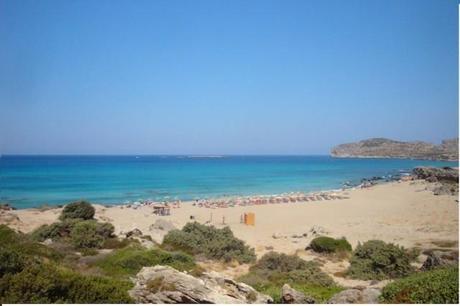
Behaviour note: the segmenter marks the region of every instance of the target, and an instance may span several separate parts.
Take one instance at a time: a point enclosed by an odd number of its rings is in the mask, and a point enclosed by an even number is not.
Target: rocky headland
[[[349,157],[368,158],[400,158],[415,159],[438,160],[458,160],[458,138],[443,140],[440,145],[420,141],[410,142],[397,141],[385,138],[374,138],[352,143],[341,144],[331,149],[331,156],[343,158]]]

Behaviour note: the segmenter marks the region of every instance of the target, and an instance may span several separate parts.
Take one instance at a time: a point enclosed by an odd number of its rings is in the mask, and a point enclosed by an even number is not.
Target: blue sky
[[[196,1],[42,1],[0,0],[0,152],[6,154],[327,154],[333,145],[370,137],[386,137],[404,140],[422,140],[435,142],[458,135],[458,1],[439,0],[429,1],[307,1]]]

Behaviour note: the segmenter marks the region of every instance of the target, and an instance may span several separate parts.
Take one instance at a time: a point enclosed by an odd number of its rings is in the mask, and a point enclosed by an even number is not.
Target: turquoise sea
[[[364,178],[394,175],[410,171],[413,167],[421,165],[444,166],[457,166],[458,162],[450,162],[392,159],[339,159],[326,156],[234,156],[212,157],[184,156],[9,156],[0,156],[0,202],[9,203],[18,208],[34,207],[44,204],[57,205],[80,199],[86,199],[94,203],[119,204],[129,201],[150,199],[154,200],[177,199],[186,200],[234,195],[273,194],[295,191],[305,192],[341,188],[345,182],[356,185]]]

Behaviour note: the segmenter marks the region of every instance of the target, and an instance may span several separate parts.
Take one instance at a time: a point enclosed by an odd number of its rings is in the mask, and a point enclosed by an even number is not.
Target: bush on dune
[[[400,246],[378,240],[370,240],[361,245],[360,243],[354,252],[350,262],[350,266],[346,274],[352,278],[367,280],[378,280],[403,277],[408,275],[414,271],[414,268],[410,265],[414,255],[409,251]]]
[[[79,219],[88,220],[93,219],[95,214],[95,210],[94,208],[89,202],[85,201],[78,201],[66,205],[63,210],[60,217],[61,220],[72,219]]]
[[[31,233],[31,237],[32,237],[38,241],[43,241],[47,239],[58,240],[62,238],[65,238],[69,236],[73,228],[80,220],[78,219],[68,219],[61,222],[56,222],[49,225],[43,225],[39,227]]]
[[[99,223],[93,220],[88,220],[86,221],[82,221],[75,224],[70,233],[70,238],[72,243],[75,247],[80,249],[91,248],[100,248],[103,244],[106,239],[110,238],[113,234],[114,229],[112,224],[106,223]]]
[[[115,251],[106,257],[96,262],[96,266],[102,269],[107,275],[121,277],[132,276],[139,272],[143,266],[168,265],[180,271],[192,271],[197,267],[193,258],[189,255],[179,252],[169,252],[158,249],[147,249],[140,246],[133,246]]]
[[[182,230],[171,230],[164,238],[163,243],[163,247],[170,250],[180,250],[195,255],[202,255],[207,258],[227,261],[236,260],[240,263],[247,263],[255,261],[255,254],[253,249],[248,247],[243,241],[235,237],[229,227],[221,229],[210,226],[202,225],[196,222],[185,224]]]
[[[387,303],[398,304],[402,303],[419,304],[458,304],[459,300],[459,291],[458,266],[450,267],[441,268],[425,272],[419,272],[405,278],[400,279],[393,282],[384,287],[380,298],[383,303]]]
[[[31,237],[38,241],[42,241],[49,239],[70,244],[76,248],[82,250],[86,254],[91,254],[95,252],[88,249],[100,248],[104,246],[106,240],[113,238],[114,226],[109,223],[101,223],[93,219],[95,209],[87,202],[74,202],[65,207],[60,217],[61,221],[48,225],[43,225],[31,233]]]
[[[312,248],[315,252],[322,253],[332,253],[347,252],[351,252],[352,248],[349,242],[345,238],[335,239],[330,237],[322,236],[313,239],[310,244],[311,250]]]
[[[313,297],[322,302],[327,300],[334,294],[342,290],[328,275],[321,271],[317,263],[310,261],[306,261],[294,255],[289,255],[273,252],[269,252],[262,257],[259,261],[250,268],[249,273],[239,278],[239,280],[252,286],[257,290],[274,297],[275,302],[281,302],[281,287],[287,283],[292,287]]]
[[[311,269],[315,270],[318,266],[317,264],[311,261],[306,261],[297,256],[293,255],[287,255],[282,253],[270,252],[262,257],[258,262],[251,267],[251,270],[256,271],[279,272],[289,272],[297,270],[306,270]]]

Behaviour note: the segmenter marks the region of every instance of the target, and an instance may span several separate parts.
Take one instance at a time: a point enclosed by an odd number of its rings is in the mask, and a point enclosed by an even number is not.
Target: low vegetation
[[[138,273],[143,266],[168,265],[180,271],[186,271],[191,272],[197,268],[194,259],[190,255],[180,252],[169,252],[158,249],[147,249],[140,246],[132,246],[115,251],[106,257],[94,263],[107,275],[118,277],[125,277],[132,276]]]
[[[0,303],[127,303],[132,302],[126,291],[132,286],[129,282],[97,276],[82,275],[66,268],[61,262],[64,256],[57,251],[35,241],[27,235],[17,233],[4,225],[0,225]]]
[[[77,201],[79,202],[74,202],[69,204],[65,206],[60,217],[61,220],[72,219],[77,219],[88,220],[93,219],[95,214],[95,210],[93,206],[88,202],[84,201]]]
[[[75,248],[87,254],[93,254],[92,249],[100,248],[104,246],[107,240],[113,238],[114,228],[112,224],[99,222],[93,219],[94,215],[94,208],[88,203],[83,201],[69,204],[64,209],[60,217],[62,221],[47,225],[42,225],[30,235],[38,241],[43,241],[50,239],[55,242],[57,241],[69,243]]]
[[[27,266],[15,273],[6,273],[0,280],[0,299],[2,303],[130,303],[132,301],[126,291],[132,286],[129,282],[124,282],[103,277],[93,276],[86,276],[75,273],[71,271],[56,267],[54,265],[43,263],[37,263]]]
[[[241,263],[247,263],[254,262],[256,257],[253,249],[248,247],[243,241],[235,237],[229,227],[219,229],[212,226],[207,226],[195,222],[188,223],[180,230],[172,230],[164,237],[163,244],[163,248],[170,250],[179,250],[194,255],[199,255],[209,259],[223,260],[227,262],[235,260]]]
[[[350,261],[350,266],[347,272],[347,275],[352,278],[367,280],[379,280],[391,278],[398,278],[406,276],[415,271],[411,263],[415,258],[417,253],[407,250],[400,246],[390,243],[386,243],[379,240],[371,240],[357,246]]]
[[[410,276],[395,281],[389,284],[383,289],[381,297],[381,302],[395,304],[403,303],[418,304],[459,304],[459,277],[458,266],[452,267],[439,268],[431,271],[416,273]]]
[[[286,283],[295,289],[300,291],[314,298],[319,302],[327,301],[334,294],[342,290],[328,275],[321,271],[317,263],[310,261],[306,261],[294,255],[289,255],[273,252],[266,254],[255,264],[250,268],[249,273],[239,278],[239,281],[249,284],[259,291],[272,296],[276,303],[281,303],[281,287]]]
[[[100,248],[104,244],[105,240],[113,236],[114,228],[112,224],[108,223],[99,223],[93,220],[87,220],[85,221],[77,222],[73,227],[70,233],[70,239],[73,245],[74,246],[79,249],[85,249]]]
[[[10,258],[10,256],[13,261],[13,256],[20,256],[29,258],[33,258],[38,257],[43,258],[49,261],[57,261],[62,259],[62,255],[54,250],[47,247],[35,241],[27,235],[19,233],[17,233],[5,225],[0,225],[0,249],[6,252],[13,252],[17,255],[15,255],[4,253],[5,258]]]
[[[352,251],[352,248],[349,242],[345,238],[337,239],[325,236],[321,236],[313,239],[310,244],[310,248],[316,252],[321,253],[347,253]]]

